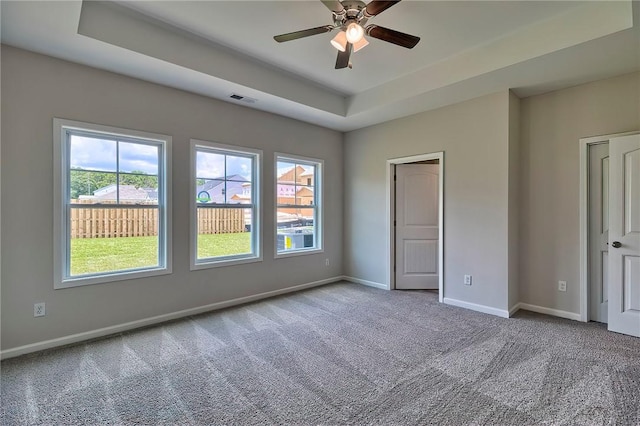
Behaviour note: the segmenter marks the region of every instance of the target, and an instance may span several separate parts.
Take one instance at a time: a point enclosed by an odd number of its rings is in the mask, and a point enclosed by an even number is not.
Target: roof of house
[[[282,177],[283,177],[292,172],[295,168],[302,169],[302,173],[298,173],[298,177],[309,176],[313,176],[313,168],[312,166],[308,166],[306,167],[301,165],[298,165],[287,168],[278,175],[278,180],[280,181]]]
[[[127,201],[139,201],[156,200],[158,197],[157,189],[153,188],[139,188],[134,185],[119,185],[119,192],[116,184],[112,184],[95,190],[92,197],[85,196],[80,198],[91,198],[100,201],[115,201],[118,195],[120,202]]]
[[[243,188],[249,181],[240,175],[227,176],[226,185],[226,191],[222,192],[225,188],[225,182],[224,178],[218,178],[204,181],[205,183],[197,187],[196,192],[198,199],[205,203],[218,203],[222,204],[231,199],[235,195],[241,195],[243,192]],[[225,198],[225,192],[226,194],[226,201]]]

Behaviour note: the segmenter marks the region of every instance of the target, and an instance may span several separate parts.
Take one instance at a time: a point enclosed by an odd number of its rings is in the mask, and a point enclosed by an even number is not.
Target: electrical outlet
[[[565,292],[566,292],[567,281],[559,281],[558,284],[558,291]]]
[[[330,262],[329,258],[326,258],[325,262],[325,266],[330,266]]]
[[[34,306],[34,317],[40,317],[45,316],[46,312],[45,307],[45,303],[43,302],[41,303],[35,303]]]
[[[464,275],[464,284],[470,286],[472,283],[472,276],[470,275]]]

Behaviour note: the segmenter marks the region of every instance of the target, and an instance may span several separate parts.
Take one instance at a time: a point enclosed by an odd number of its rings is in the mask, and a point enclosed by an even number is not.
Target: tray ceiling
[[[273,41],[273,35],[332,23],[330,11],[319,1],[264,1],[28,2],[2,1],[1,34],[3,43],[294,118],[343,131],[347,131],[505,89],[527,96],[640,69],[640,32],[638,28],[638,2],[545,1],[403,1],[374,18],[370,22],[422,37],[420,42],[412,51],[371,38],[369,46],[352,55],[353,69],[334,70],[336,51],[329,43],[334,34],[323,34],[280,44]],[[257,100],[250,104],[228,98],[233,92]]]

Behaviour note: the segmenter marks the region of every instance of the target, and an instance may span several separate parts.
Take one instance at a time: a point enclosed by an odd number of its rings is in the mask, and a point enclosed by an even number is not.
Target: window
[[[308,159],[300,157],[276,154],[276,256],[285,256],[293,254],[302,254],[322,251],[321,231],[321,176],[322,162],[318,160]]]
[[[191,269],[197,269],[257,261],[261,260],[259,236],[259,166],[261,151],[196,140],[191,141],[192,160],[192,228]]]
[[[169,157],[171,137],[59,119],[54,119],[55,162],[54,215],[55,289],[171,273],[170,234]]]

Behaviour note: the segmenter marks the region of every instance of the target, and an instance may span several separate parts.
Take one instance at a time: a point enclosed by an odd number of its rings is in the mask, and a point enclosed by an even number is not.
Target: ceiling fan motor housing
[[[345,0],[341,2],[344,9],[341,13],[334,12],[334,22],[337,27],[344,27],[350,23],[354,22],[358,23],[364,15],[364,10],[366,5],[363,1],[357,0]]]

